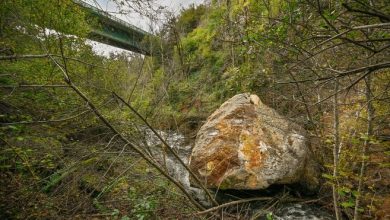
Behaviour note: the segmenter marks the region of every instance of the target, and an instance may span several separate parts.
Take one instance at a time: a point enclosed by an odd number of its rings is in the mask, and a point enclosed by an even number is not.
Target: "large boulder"
[[[206,186],[210,188],[229,189],[263,189],[273,184],[290,184],[304,181],[306,186],[312,188],[318,183],[316,178],[312,178],[316,173],[312,168],[308,168],[310,153],[306,143],[305,131],[299,126],[280,115],[276,111],[262,103],[258,96],[246,93],[237,95],[225,102],[208,118],[206,122],[199,130],[190,159],[190,167]]]

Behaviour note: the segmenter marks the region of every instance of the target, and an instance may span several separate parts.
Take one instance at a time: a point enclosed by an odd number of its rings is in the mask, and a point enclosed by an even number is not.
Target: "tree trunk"
[[[358,185],[357,192],[358,192],[356,197],[354,213],[354,220],[358,220],[359,218],[359,205],[362,192],[364,175],[366,164],[366,156],[367,150],[369,146],[370,138],[372,135],[373,126],[372,123],[374,116],[374,108],[372,103],[371,88],[371,74],[368,74],[368,75],[365,80],[366,89],[365,94],[366,101],[367,105],[367,123],[366,138],[365,138],[362,150],[362,161],[360,169]]]
[[[340,144],[339,127],[339,119],[338,98],[338,91],[339,83],[337,78],[335,78],[335,82],[334,109],[334,138],[333,159],[333,183],[332,188],[333,198],[333,202],[336,219],[339,220],[340,218],[340,213],[338,203],[338,179],[337,181],[338,175],[338,171],[339,149]]]

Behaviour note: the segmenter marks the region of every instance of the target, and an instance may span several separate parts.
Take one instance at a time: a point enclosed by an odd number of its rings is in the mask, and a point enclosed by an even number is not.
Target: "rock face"
[[[306,144],[305,131],[299,126],[289,121],[274,110],[264,105],[256,95],[245,94],[238,94],[227,101],[209,117],[198,133],[190,159],[190,167],[208,188],[231,189],[263,189],[273,184],[287,184],[299,182],[308,179],[306,166],[310,154]],[[312,178],[311,182],[304,184],[312,186],[317,180]]]

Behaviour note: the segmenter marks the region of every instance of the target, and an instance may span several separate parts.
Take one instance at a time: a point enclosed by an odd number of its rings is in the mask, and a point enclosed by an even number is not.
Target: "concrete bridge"
[[[81,0],[72,0],[77,4],[83,8],[88,12],[88,16],[93,18],[97,18],[98,22],[98,26],[91,26],[91,32],[88,37],[89,39],[116,47],[150,56],[151,52],[146,42],[143,41],[146,36],[150,36],[151,34],[135,26],[121,20],[111,15],[106,12],[91,5]]]

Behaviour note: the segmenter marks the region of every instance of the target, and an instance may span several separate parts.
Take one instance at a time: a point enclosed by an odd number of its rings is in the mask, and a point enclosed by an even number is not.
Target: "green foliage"
[[[274,213],[271,212],[267,213],[266,218],[268,220],[273,220],[274,219],[273,214]]]
[[[16,53],[25,53],[39,50],[43,46],[49,50],[53,49],[53,43],[55,43],[55,36],[49,33],[54,30],[59,33],[77,35],[82,37],[87,35],[88,31],[88,26],[84,18],[84,12],[70,0],[64,0],[58,1],[54,4],[48,4],[48,2],[44,0],[13,1],[5,0],[0,3],[1,12],[0,10],[1,22],[0,27],[1,39],[0,46]],[[77,38],[69,36],[73,41],[77,41]],[[26,44],[20,44],[17,42],[23,42]]]
[[[178,17],[176,22],[176,26],[179,32],[185,35],[189,33],[199,25],[202,17],[205,14],[206,8],[204,5],[194,6],[196,5],[191,5],[190,7],[184,10],[182,10]]]

